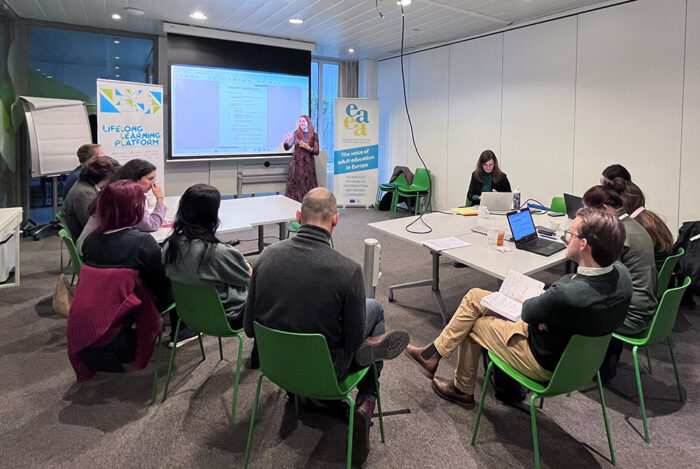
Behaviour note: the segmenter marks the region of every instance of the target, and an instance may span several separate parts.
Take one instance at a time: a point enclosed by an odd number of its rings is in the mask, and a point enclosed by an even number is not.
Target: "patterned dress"
[[[312,147],[312,151],[307,150],[297,145],[299,140],[295,132],[293,144],[284,143],[285,151],[294,146],[292,157],[289,168],[285,193],[286,196],[294,200],[301,202],[306,193],[317,186],[317,177],[314,156],[319,154],[319,144],[318,135],[314,133],[312,141],[308,141],[308,136],[304,132],[304,140]]]

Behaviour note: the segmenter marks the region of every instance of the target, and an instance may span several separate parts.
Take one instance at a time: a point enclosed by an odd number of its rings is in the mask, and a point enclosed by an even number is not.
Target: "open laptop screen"
[[[522,210],[524,211],[515,212],[508,214],[508,220],[510,225],[514,240],[517,241],[529,235],[535,234],[535,226],[531,214],[529,210]]]

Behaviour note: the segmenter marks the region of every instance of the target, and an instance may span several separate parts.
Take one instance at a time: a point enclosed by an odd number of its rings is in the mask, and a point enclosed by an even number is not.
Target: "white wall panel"
[[[379,149],[379,182],[388,182],[394,166],[399,165],[406,166],[407,138],[407,123],[404,108],[401,81],[401,72],[399,59],[393,59],[378,63],[378,97],[380,101],[380,126]]]
[[[447,183],[447,145],[448,111],[449,55],[449,49],[444,47],[435,50],[414,54],[409,57],[408,68],[410,79],[408,90],[408,104],[418,149],[427,167],[431,172],[433,187],[433,209],[444,209],[446,205]],[[407,164],[411,169],[422,167],[411,141],[408,133]]]
[[[683,115],[682,153],[681,159],[680,190],[679,224],[685,221],[700,219],[700,210],[697,205],[700,198],[700,70],[700,1],[689,1],[687,12],[686,62],[685,69]]]
[[[210,165],[208,161],[168,162],[166,159],[165,172],[166,196],[181,196],[187,188],[196,183],[210,183]],[[222,191],[222,195],[227,193]]]
[[[576,16],[504,33],[502,133],[500,161],[514,189],[519,186],[523,199],[533,198],[548,206],[553,196],[559,196],[572,190],[576,61]]]
[[[681,144],[680,140],[684,50],[685,0],[643,0],[585,14],[579,16],[574,169],[574,192],[582,192],[598,181],[602,169],[609,164],[620,163],[629,168],[634,181],[645,191],[648,206],[666,216],[669,226],[677,224],[679,173]]]
[[[502,78],[502,45],[503,35],[499,34],[450,46],[449,94],[447,164],[447,207],[454,207],[464,205],[471,174],[475,167],[478,157],[484,149],[491,149],[500,156],[501,102]]]

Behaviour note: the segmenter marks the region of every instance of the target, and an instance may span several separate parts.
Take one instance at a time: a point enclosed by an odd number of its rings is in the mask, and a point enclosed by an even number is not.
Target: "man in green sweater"
[[[542,294],[523,303],[521,320],[513,322],[497,315],[481,305],[481,299],[491,292],[473,288],[465,296],[450,322],[434,342],[422,348],[409,345],[405,352],[420,368],[420,372],[432,380],[432,388],[440,397],[468,408],[474,408],[474,385],[482,347],[494,352],[510,365],[532,379],[542,382],[548,381],[572,335],[598,336],[610,333],[620,326],[627,313],[632,293],[632,284],[628,268],[616,261],[622,251],[625,238],[625,229],[617,217],[601,210],[585,208],[580,210],[564,236],[568,245],[566,257],[579,265],[577,273],[565,275]],[[454,380],[442,378],[435,375],[440,359],[450,355],[458,350],[459,358]]]

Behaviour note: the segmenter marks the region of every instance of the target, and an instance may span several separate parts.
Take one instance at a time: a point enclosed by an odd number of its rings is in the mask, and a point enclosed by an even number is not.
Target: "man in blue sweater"
[[[513,322],[497,315],[481,305],[481,299],[491,292],[473,288],[465,296],[450,322],[433,343],[421,348],[409,345],[405,352],[420,368],[420,372],[432,380],[432,388],[440,397],[468,408],[474,408],[474,385],[482,346],[495,353],[510,365],[535,381],[544,382],[548,381],[572,335],[597,336],[609,334],[622,324],[628,310],[632,293],[632,284],[629,272],[625,266],[616,261],[622,252],[625,235],[625,229],[617,217],[601,210],[585,208],[579,211],[565,237],[567,244],[567,258],[579,264],[577,273],[565,275],[539,296],[523,302],[521,321]],[[454,380],[442,378],[435,375],[440,359],[448,356],[457,350],[459,358]]]

